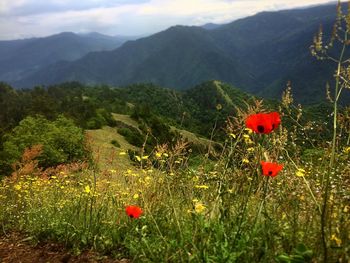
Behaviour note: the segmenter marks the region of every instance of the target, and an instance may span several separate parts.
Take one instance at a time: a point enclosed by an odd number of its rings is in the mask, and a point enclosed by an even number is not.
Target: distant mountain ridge
[[[207,23],[201,26],[201,27],[208,30],[216,29],[220,27],[221,26],[223,25],[219,24],[211,23]]]
[[[58,34],[47,37],[18,40],[14,40],[0,41],[0,80],[12,82],[22,78],[53,63],[60,61],[73,61],[78,59],[91,52],[96,51],[111,50],[118,47],[128,40],[126,37],[113,37],[101,34],[95,32],[86,34],[77,34],[70,32],[63,32]]]
[[[151,36],[128,42],[114,50],[89,53],[81,58],[70,62],[59,62],[34,72],[19,80],[10,83],[18,87],[30,87],[40,84],[46,85],[75,80],[88,84],[106,84],[119,86],[143,82],[151,82],[155,84],[180,90],[189,88],[205,81],[215,79],[229,83],[243,90],[266,97],[280,97],[282,92],[285,88],[287,81],[291,81],[296,101],[304,103],[312,103],[325,99],[325,86],[327,81],[332,81],[332,64],[319,62],[311,56],[309,49],[314,35],[322,22],[326,35],[331,29],[336,16],[336,4],[331,4],[302,9],[287,10],[276,12],[264,12],[209,30],[201,27],[175,26]]]

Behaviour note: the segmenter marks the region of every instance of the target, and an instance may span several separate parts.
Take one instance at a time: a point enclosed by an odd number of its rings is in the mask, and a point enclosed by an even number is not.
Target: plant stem
[[[182,231],[178,217],[176,210],[174,201],[171,191],[170,187],[169,182],[167,182],[167,186],[169,195],[171,201],[172,207],[174,213],[174,217],[178,227],[181,239],[181,243],[183,243],[183,235]]]
[[[327,234],[326,231],[327,211],[329,192],[330,185],[331,173],[334,167],[335,161],[337,130],[338,101],[342,90],[339,86],[340,82],[341,67],[343,58],[345,51],[347,40],[347,30],[344,36],[344,40],[342,50],[338,61],[336,74],[335,79],[334,104],[333,102],[333,134],[332,143],[331,156],[328,171],[326,175],[326,179],[323,204],[321,216],[321,231],[322,241],[324,252],[324,262],[327,262],[328,258]]]
[[[260,204],[256,218],[254,224],[254,230],[255,228],[255,227],[259,219],[260,215],[262,211],[262,209],[265,204],[267,194],[268,190],[268,186],[269,178],[268,176],[264,183],[264,187],[263,198]]]

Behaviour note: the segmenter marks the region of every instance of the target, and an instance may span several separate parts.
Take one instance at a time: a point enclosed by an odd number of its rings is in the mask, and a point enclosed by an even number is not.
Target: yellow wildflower
[[[206,207],[201,202],[197,202],[195,205],[195,212],[199,214],[203,213],[205,211]]]
[[[336,246],[341,246],[342,242],[343,241],[334,234],[333,233],[330,240],[332,241],[336,241],[334,242],[338,245]]]
[[[236,139],[236,135],[232,133],[228,134],[233,138]]]
[[[303,177],[305,175],[306,171],[304,169],[300,168],[298,168],[296,172],[296,176],[301,177]]]
[[[245,128],[245,131],[249,132],[248,133],[248,134],[252,134],[253,132],[253,130],[249,128]]]
[[[241,161],[244,163],[248,163],[251,162],[247,159],[245,158]]]
[[[349,154],[350,152],[350,147],[347,147],[343,149],[343,152],[347,154]]]
[[[246,135],[243,135],[245,143],[248,144],[254,144],[254,143],[251,139],[249,135],[245,134]]]
[[[84,192],[85,192],[89,194],[91,191],[91,189],[89,185],[87,185],[86,187],[85,185]]]

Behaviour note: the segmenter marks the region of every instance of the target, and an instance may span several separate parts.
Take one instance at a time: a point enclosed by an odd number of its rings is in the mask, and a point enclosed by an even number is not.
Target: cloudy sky
[[[110,35],[146,35],[163,30],[173,25],[201,25],[209,22],[218,23],[224,23],[262,11],[271,11],[327,3],[331,0],[0,0],[0,40],[45,36],[65,31],[70,31],[79,33],[90,32],[98,32]]]

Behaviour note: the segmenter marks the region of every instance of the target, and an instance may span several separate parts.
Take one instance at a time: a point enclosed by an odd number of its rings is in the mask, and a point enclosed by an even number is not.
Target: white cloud
[[[0,0],[0,39],[7,39],[33,35],[40,36],[66,31],[82,32],[91,31],[97,31],[109,34],[135,35],[153,33],[175,24],[198,25],[210,22],[219,23],[229,22],[238,18],[254,14],[260,11],[284,9],[329,2],[329,0],[216,0],[86,0],[82,1],[70,0]]]
[[[3,14],[12,11],[12,10],[21,6],[27,1],[25,0],[1,0],[0,3],[0,14]]]

